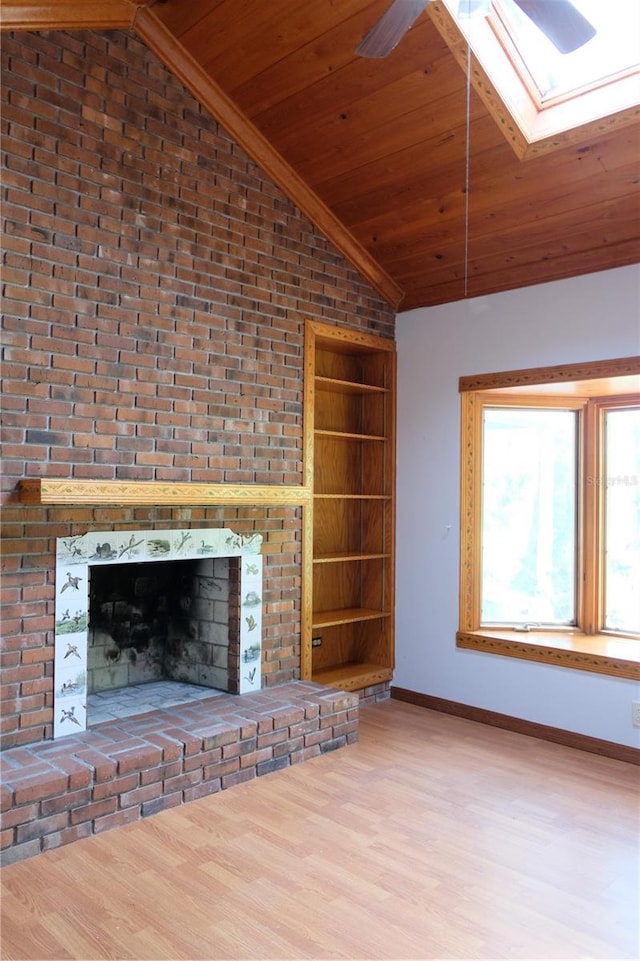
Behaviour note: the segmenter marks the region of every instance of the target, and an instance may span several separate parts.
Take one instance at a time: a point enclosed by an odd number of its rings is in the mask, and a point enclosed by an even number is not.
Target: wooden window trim
[[[583,464],[583,476],[601,476],[602,450],[593,443],[598,420],[606,409],[639,402],[639,395],[631,388],[640,386],[640,356],[614,360],[489,374],[460,378],[461,422],[460,578],[458,647],[549,663],[613,676],[640,679],[640,638],[596,630],[602,603],[602,573],[599,564],[582,566],[590,573],[580,588],[578,603],[580,613],[578,627],[564,630],[508,630],[480,627],[480,555],[481,451],[482,409],[493,395],[503,401],[506,393],[510,403],[530,404],[533,397],[537,405],[584,407],[583,431],[590,435],[582,445],[589,459]],[[602,485],[584,485],[584,494],[580,507],[585,535],[579,546],[580,555],[596,556],[602,532],[594,519],[598,516],[598,499],[603,496]]]

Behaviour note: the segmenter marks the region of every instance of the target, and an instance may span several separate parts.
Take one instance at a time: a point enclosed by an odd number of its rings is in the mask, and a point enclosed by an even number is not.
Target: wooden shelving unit
[[[303,634],[303,666],[307,665],[306,675],[321,683],[353,691],[391,679],[394,665],[394,613],[395,375],[395,343],[372,335],[308,320],[305,345],[305,478],[312,494],[307,530],[312,541],[310,569],[312,612]]]

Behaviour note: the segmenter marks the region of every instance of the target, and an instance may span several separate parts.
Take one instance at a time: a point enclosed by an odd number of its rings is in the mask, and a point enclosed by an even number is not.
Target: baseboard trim
[[[424,708],[459,717],[577,749],[640,766],[640,750],[635,748],[553,727],[453,701],[416,692],[403,688],[391,686],[391,698]]]

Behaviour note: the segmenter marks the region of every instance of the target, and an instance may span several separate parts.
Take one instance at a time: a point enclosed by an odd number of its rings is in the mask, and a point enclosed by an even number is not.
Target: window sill
[[[542,662],[619,677],[640,680],[640,640],[614,637],[605,634],[587,635],[577,632],[521,632],[506,630],[484,630],[460,631],[455,635],[458,647]]]

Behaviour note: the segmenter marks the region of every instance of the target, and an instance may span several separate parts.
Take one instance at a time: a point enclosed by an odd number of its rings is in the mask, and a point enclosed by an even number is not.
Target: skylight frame
[[[524,160],[573,144],[577,144],[640,121],[640,70],[598,84],[591,89],[560,98],[541,107],[532,93],[526,71],[518,70],[513,52],[509,51],[495,29],[490,16],[476,15],[466,19],[458,15],[459,0],[434,0],[427,8],[429,15],[462,68],[467,72],[469,47],[471,73],[470,80],[518,157]]]

